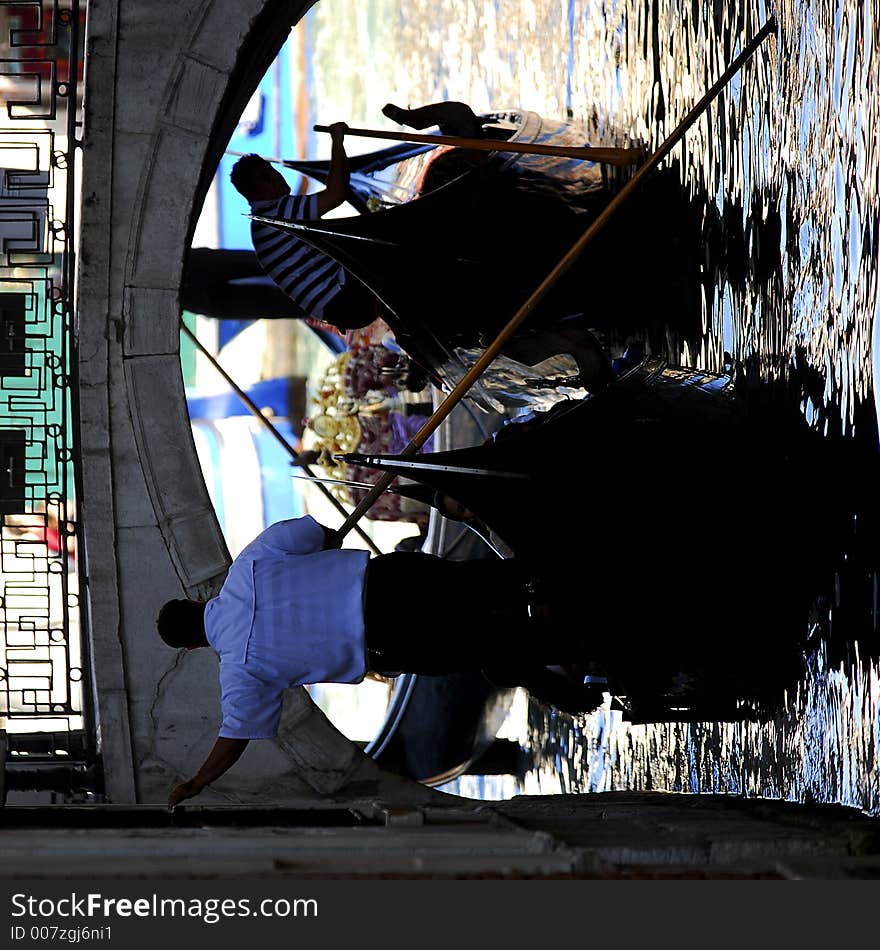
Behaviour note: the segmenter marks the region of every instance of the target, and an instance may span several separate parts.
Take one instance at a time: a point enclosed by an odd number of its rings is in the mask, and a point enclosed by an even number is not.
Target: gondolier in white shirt
[[[344,270],[339,263],[298,238],[295,233],[254,220],[251,229],[253,245],[261,266],[283,292],[310,316],[343,330],[365,327],[377,318],[376,298],[368,288]],[[255,154],[244,156],[234,165],[230,175],[233,186],[248,200],[253,215],[294,222],[318,219],[345,202],[349,181],[349,168],[344,146],[345,123],[339,122],[330,127],[332,142],[330,166],[325,190],[307,195],[291,195],[288,182],[268,161]]]
[[[434,675],[483,669],[504,657],[548,664],[567,662],[569,647],[538,614],[532,581],[516,561],[496,559],[453,561],[421,553],[394,552],[370,558],[366,550],[340,549],[335,534],[308,517],[279,522],[268,527],[235,558],[219,594],[205,603],[182,598],[166,602],[157,617],[158,633],[166,644],[177,649],[213,648],[219,654],[222,721],[215,745],[196,775],[175,787],[168,800],[170,808],[195,795],[226,772],[239,758],[250,740],[274,738],[279,726],[284,691],[289,687],[322,682],[359,683],[370,671],[387,676],[405,672]]]

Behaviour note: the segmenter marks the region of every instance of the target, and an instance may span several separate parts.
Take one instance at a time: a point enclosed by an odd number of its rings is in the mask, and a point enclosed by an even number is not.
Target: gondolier
[[[343,330],[364,327],[377,318],[376,297],[366,286],[346,271],[337,261],[298,238],[295,233],[279,229],[255,219],[251,229],[253,245],[260,265],[283,293],[294,303],[294,315],[311,316]],[[328,127],[332,142],[330,163],[324,190],[308,195],[293,196],[285,179],[268,161],[255,154],[244,156],[234,165],[230,176],[233,185],[248,201],[255,216],[290,222],[315,221],[345,202],[350,184],[349,162],[343,145],[347,124],[338,122]],[[436,123],[447,133],[482,136],[482,122],[465,103],[442,102],[412,110],[401,109],[389,103],[382,111],[393,120],[420,128]],[[271,309],[277,309],[277,303],[270,298]]]
[[[482,669],[504,658],[556,664],[569,658],[564,642],[548,635],[550,624],[537,616],[542,606],[534,603],[533,586],[517,562],[497,560],[449,561],[426,554],[395,552],[370,559],[367,551],[338,548],[336,535],[308,516],[272,524],[236,557],[219,594],[207,602],[172,600],[163,605],[156,623],[163,642],[178,649],[214,648],[220,658],[222,721],[217,742],[196,775],[171,791],[169,807],[197,794],[236,762],[251,739],[274,738],[279,725],[285,688],[321,682],[359,683],[370,671],[390,676],[405,672],[433,675]]]
[[[353,329],[369,325],[376,317],[376,298],[360,281],[345,272],[338,262],[302,241],[293,232],[280,230],[255,219],[251,229],[253,245],[261,266],[276,284],[305,314],[342,329]],[[325,190],[307,195],[292,196],[288,182],[268,161],[255,154],[244,156],[234,165],[230,176],[233,186],[249,201],[253,215],[291,222],[316,220],[344,203],[349,183],[348,161],[344,148],[345,123],[339,122],[331,126],[332,147],[330,168]]]

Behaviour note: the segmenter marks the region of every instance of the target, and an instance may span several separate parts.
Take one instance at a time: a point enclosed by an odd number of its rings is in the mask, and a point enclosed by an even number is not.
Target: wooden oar
[[[501,140],[439,135],[430,135],[355,128],[346,128],[345,135],[384,139],[418,144],[443,145],[473,150],[545,155],[582,160],[611,165],[627,166],[636,164],[645,157],[644,150],[639,148],[618,148],[583,146],[555,146],[521,142],[509,142]],[[314,132],[329,132],[329,126],[315,125]]]
[[[511,336],[627,199],[639,186],[641,182],[669,153],[678,143],[730,80],[752,56],[767,36],[776,31],[776,20],[772,16],[723,74],[660,147],[623,187],[533,293],[490,345],[417,432],[400,455],[404,457],[414,456],[491,363]],[[370,508],[396,476],[386,472],[355,508],[338,531],[340,540]]]

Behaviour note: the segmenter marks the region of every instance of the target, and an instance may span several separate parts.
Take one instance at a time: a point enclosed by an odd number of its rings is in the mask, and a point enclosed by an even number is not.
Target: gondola
[[[461,373],[462,353],[494,336],[611,199],[630,171],[556,156],[470,152],[445,146],[397,146],[352,159],[352,203],[364,214],[296,224],[261,218],[286,230],[335,259],[374,292],[400,345],[441,382],[455,382]],[[541,336],[550,327],[569,336],[563,342],[577,359],[578,333],[584,329],[674,322],[699,328],[700,280],[695,263],[701,240],[702,213],[684,192],[674,168],[655,172],[607,228],[602,239],[535,310],[526,326],[503,351],[528,366],[558,351],[559,340]],[[491,137],[553,145],[583,145],[585,133],[569,122],[551,121],[528,110],[485,113],[481,118]],[[327,177],[327,163],[289,162],[285,164],[320,181]]]
[[[741,717],[743,696],[761,706],[800,670],[809,616],[834,573],[824,554],[837,550],[865,476],[854,473],[876,470],[876,458],[868,468],[849,445],[834,445],[810,429],[795,405],[745,397],[729,375],[709,373],[648,358],[603,390],[584,399],[564,402],[525,421],[509,423],[484,445],[412,458],[346,455],[347,461],[415,479],[441,507],[453,499],[469,512],[476,529],[499,540],[537,576],[576,655],[604,670],[615,690],[627,696],[632,716],[644,718],[709,714]]]

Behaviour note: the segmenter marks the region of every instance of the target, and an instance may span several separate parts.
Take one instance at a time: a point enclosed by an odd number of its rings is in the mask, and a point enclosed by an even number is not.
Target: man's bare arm
[[[349,183],[349,168],[347,156],[344,147],[344,136],[347,125],[343,122],[337,122],[329,127],[332,140],[330,166],[326,188],[317,194],[317,210],[320,217],[339,206],[345,201]]]
[[[171,793],[168,800],[168,807],[173,808],[179,803],[196,795],[206,786],[210,784],[226,772],[241,756],[248,744],[249,740],[228,738],[220,736],[216,741],[211,751],[196,775],[187,781],[176,786]]]

